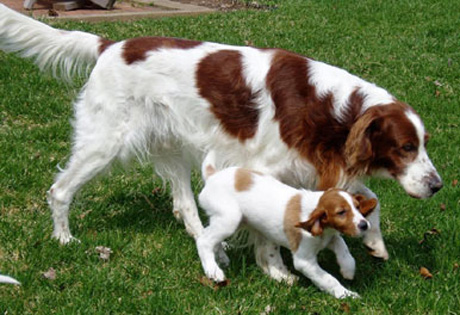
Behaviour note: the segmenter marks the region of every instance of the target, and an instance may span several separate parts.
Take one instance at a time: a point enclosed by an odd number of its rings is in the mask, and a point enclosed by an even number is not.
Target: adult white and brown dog
[[[199,196],[199,203],[209,216],[209,224],[196,241],[198,251],[204,271],[207,277],[219,283],[226,281],[224,273],[216,261],[216,253],[225,264],[229,262],[220,250],[220,244],[243,226],[255,231],[278,246],[286,247],[292,252],[294,267],[310,279],[316,286],[337,298],[358,297],[356,293],[348,290],[341,285],[339,281],[320,267],[317,261],[318,252],[328,246],[335,254],[343,277],[350,280],[354,278],[355,270],[355,261],[339,233],[357,237],[369,229],[370,223],[362,216],[369,214],[377,205],[377,199],[368,199],[360,195],[353,196],[345,191],[332,188],[324,192],[320,191],[316,192],[293,188],[282,183],[271,176],[243,168],[232,167],[216,172],[212,164],[208,164],[204,170],[205,185]]]
[[[292,186],[319,189],[338,187],[370,197],[375,195],[360,182],[363,177],[378,175],[398,181],[409,195],[418,198],[428,198],[442,188],[442,182],[425,149],[428,137],[421,119],[413,109],[384,90],[341,69],[280,49],[262,49],[170,38],[146,37],[114,42],[86,32],[59,30],[15,12],[0,4],[0,49],[34,59],[41,68],[69,77],[94,65],[88,80],[74,104],[75,112],[72,154],[65,168],[60,171],[48,192],[54,227],[53,237],[65,244],[72,239],[68,221],[69,206],[75,194],[84,184],[107,168],[116,160],[128,160],[134,156],[153,163],[158,174],[171,185],[174,215],[183,219],[188,232],[196,238],[203,232],[191,187],[190,174],[192,168],[201,164],[204,155],[210,150],[217,151],[217,168],[233,165],[254,169],[273,176]],[[364,242],[374,256],[388,258],[388,253],[381,237],[378,206],[369,218],[372,228],[364,234]],[[269,273],[282,263],[280,255],[270,243],[260,240],[257,261]]]

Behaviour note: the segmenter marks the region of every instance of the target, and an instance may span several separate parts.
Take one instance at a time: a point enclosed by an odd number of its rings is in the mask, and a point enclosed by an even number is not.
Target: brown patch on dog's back
[[[292,252],[296,252],[300,244],[301,238],[301,232],[298,227],[294,227],[300,222],[301,208],[301,202],[302,198],[301,194],[297,194],[290,199],[286,207],[284,218],[283,227],[284,225],[284,231],[289,242],[289,245]]]
[[[239,192],[246,191],[250,189],[253,184],[253,172],[250,170],[242,168],[238,168],[235,173],[235,190]]]
[[[231,50],[222,50],[210,54],[201,60],[197,67],[196,76],[196,81],[200,95],[208,101],[211,105],[211,111],[220,122],[223,128],[227,133],[241,141],[253,138],[257,130],[259,116],[259,112],[256,106],[255,99],[257,95],[251,91],[250,87],[246,83],[243,74],[242,56],[240,52]]]
[[[188,40],[175,38],[159,37],[140,37],[127,40],[123,46],[123,58],[128,65],[132,64],[136,62],[143,61],[147,58],[147,53],[150,51],[157,50],[161,48],[180,49],[190,49],[203,44],[199,41]]]
[[[116,42],[107,39],[101,38],[99,41],[99,45],[98,52],[100,56],[109,46],[110,46]]]

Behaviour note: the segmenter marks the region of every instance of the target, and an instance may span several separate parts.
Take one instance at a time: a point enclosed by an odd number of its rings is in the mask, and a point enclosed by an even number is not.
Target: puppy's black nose
[[[434,176],[429,182],[429,187],[432,193],[434,194],[440,190],[443,186],[443,184],[441,180],[438,176]]]
[[[358,225],[358,228],[362,231],[366,231],[369,227],[368,222],[364,220],[361,220]]]

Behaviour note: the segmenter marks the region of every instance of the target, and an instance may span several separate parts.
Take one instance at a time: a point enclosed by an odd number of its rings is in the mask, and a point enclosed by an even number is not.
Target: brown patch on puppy
[[[301,202],[302,198],[301,194],[297,194],[292,197],[289,201],[286,207],[283,224],[284,226],[284,231],[289,242],[289,245],[292,252],[296,252],[299,246],[301,239],[301,233],[296,226],[300,220],[301,210]]]
[[[145,61],[147,57],[147,53],[150,51],[157,50],[161,48],[180,49],[188,49],[193,48],[202,44],[202,42],[198,41],[189,40],[173,38],[161,37],[141,37],[137,38],[126,40],[123,46],[123,58],[128,65],[130,65],[136,62]]]
[[[200,95],[208,101],[211,105],[211,111],[220,122],[224,130],[229,134],[242,142],[253,137],[256,133],[258,124],[259,114],[255,100],[257,96],[246,83],[243,74],[242,56],[240,52],[231,50],[223,50],[210,54],[201,60],[197,67],[196,76],[196,82]]]
[[[253,183],[253,172],[247,169],[239,168],[238,168],[235,173],[235,190],[239,192],[246,191],[248,191],[251,187]]]

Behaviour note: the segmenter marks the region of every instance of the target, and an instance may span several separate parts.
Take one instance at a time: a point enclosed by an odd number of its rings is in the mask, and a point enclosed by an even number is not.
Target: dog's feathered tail
[[[20,285],[20,283],[18,281],[11,277],[3,275],[0,275],[0,283],[4,283],[11,284]]]
[[[206,182],[208,178],[217,172],[215,164],[216,163],[215,158],[215,152],[212,150],[208,152],[202,163],[201,171],[202,173],[203,181]]]
[[[49,26],[32,18],[19,13],[0,3],[0,49],[6,52],[16,52],[25,58],[34,58],[37,65],[43,70],[51,70],[54,75],[69,80],[76,75],[86,74],[86,72],[97,60],[100,53],[100,48],[104,41],[101,37],[89,33],[77,31],[68,31],[56,29]]]

